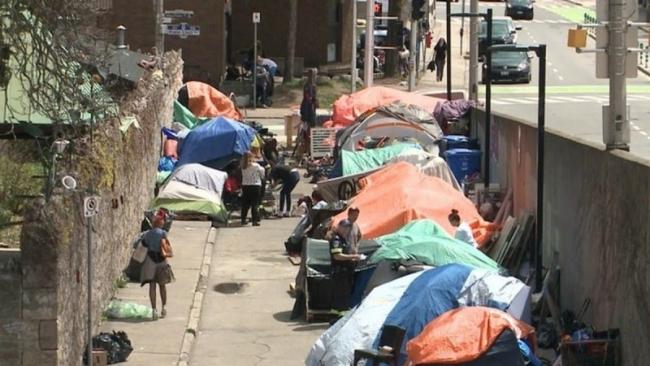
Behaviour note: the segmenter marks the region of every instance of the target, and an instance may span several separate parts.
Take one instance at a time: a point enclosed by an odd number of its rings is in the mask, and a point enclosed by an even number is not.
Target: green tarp
[[[174,108],[173,117],[175,122],[178,122],[190,129],[192,129],[196,126],[200,125],[211,119],[209,118],[201,117],[197,117],[187,108],[183,105],[176,99],[174,102]]]
[[[404,151],[413,148],[418,148],[418,146],[413,144],[398,144],[390,146],[376,149],[369,149],[357,152],[355,152],[344,150],[341,152],[342,164],[342,175],[345,176],[367,172],[382,166],[387,162]]]
[[[440,266],[452,263],[464,264],[472,267],[497,271],[499,270],[498,264],[482,252],[470,245],[452,238],[441,226],[430,220],[417,220],[409,223],[396,232],[376,238],[381,246],[370,259],[374,264],[384,260],[394,261],[403,260],[416,260],[432,266]]]

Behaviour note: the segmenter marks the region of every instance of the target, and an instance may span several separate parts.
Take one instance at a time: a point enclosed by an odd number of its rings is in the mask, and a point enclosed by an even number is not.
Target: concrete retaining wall
[[[650,350],[647,346],[650,335],[650,281],[650,194],[650,161],[637,158],[627,152],[607,152],[601,147],[546,129],[545,156],[544,248],[546,264],[552,251],[559,251],[561,270],[561,308],[578,311],[587,297],[593,303],[584,320],[600,329],[620,328],[622,333],[624,366],[644,365],[650,357]],[[495,115],[492,124],[492,177],[501,183],[513,186],[515,193],[515,207],[517,211],[535,208],[536,176],[536,128],[527,123],[501,115]],[[475,114],[479,135],[482,141],[483,112],[477,110]]]

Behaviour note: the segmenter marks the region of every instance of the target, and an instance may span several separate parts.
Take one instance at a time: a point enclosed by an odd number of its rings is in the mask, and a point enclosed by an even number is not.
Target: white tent
[[[194,186],[214,193],[221,197],[224,185],[227,178],[228,174],[219,170],[213,169],[197,163],[193,163],[191,164],[186,164],[179,167],[172,173],[171,180],[180,182]]]
[[[404,151],[389,161],[392,163],[402,161],[407,162],[415,166],[425,175],[437,177],[445,181],[458,190],[462,190],[460,185],[451,171],[446,161],[435,154],[429,153],[420,149],[413,148]]]

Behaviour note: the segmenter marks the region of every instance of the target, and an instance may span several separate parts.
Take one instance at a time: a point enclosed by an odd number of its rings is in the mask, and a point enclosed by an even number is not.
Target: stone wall
[[[98,123],[91,139],[88,135],[76,138],[71,146],[72,156],[61,169],[77,178],[79,190],[70,194],[60,190],[47,202],[35,202],[26,212],[21,241],[23,277],[22,282],[23,301],[22,365],[80,365],[86,342],[87,264],[87,221],[83,215],[83,203],[87,187],[93,187],[95,195],[101,197],[100,211],[92,223],[93,292],[92,297],[94,326],[97,331],[101,314],[114,292],[114,282],[128,263],[131,243],[139,231],[140,221],[152,198],[160,147],[160,128],[171,123],[173,103],[182,78],[182,61],[177,53],[168,53],[161,72],[151,73],[138,83],[137,89],[126,96],[121,103],[121,117],[136,116],[139,126],[132,125],[124,134],[119,129],[122,118]]]
[[[650,337],[650,307],[647,302],[650,297],[650,232],[650,161],[622,151],[606,152],[603,146],[586,142],[547,128],[545,137],[544,226],[543,250],[546,265],[553,252],[559,252],[561,272],[561,308],[578,312],[586,299],[591,299],[591,306],[583,320],[599,329],[621,328],[624,366],[645,365],[650,355],[650,349],[646,346]],[[492,179],[515,189],[515,207],[517,211],[535,209],[537,132],[536,126],[497,113],[492,120]],[[483,112],[475,111],[478,136],[483,140]]]
[[[16,365],[20,364],[19,340],[20,332],[22,325],[21,319],[22,307],[22,279],[20,255],[20,250],[16,249],[0,249],[0,298],[2,302],[0,306],[0,359],[3,364]]]

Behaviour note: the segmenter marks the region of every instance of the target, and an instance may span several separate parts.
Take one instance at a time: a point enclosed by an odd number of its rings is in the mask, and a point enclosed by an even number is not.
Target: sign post
[[[256,109],[257,97],[257,26],[260,21],[261,17],[259,12],[254,12],[252,18],[253,23],[254,27],[254,34],[253,57],[253,61],[252,59],[253,65],[252,69],[253,71],[253,109]]]

